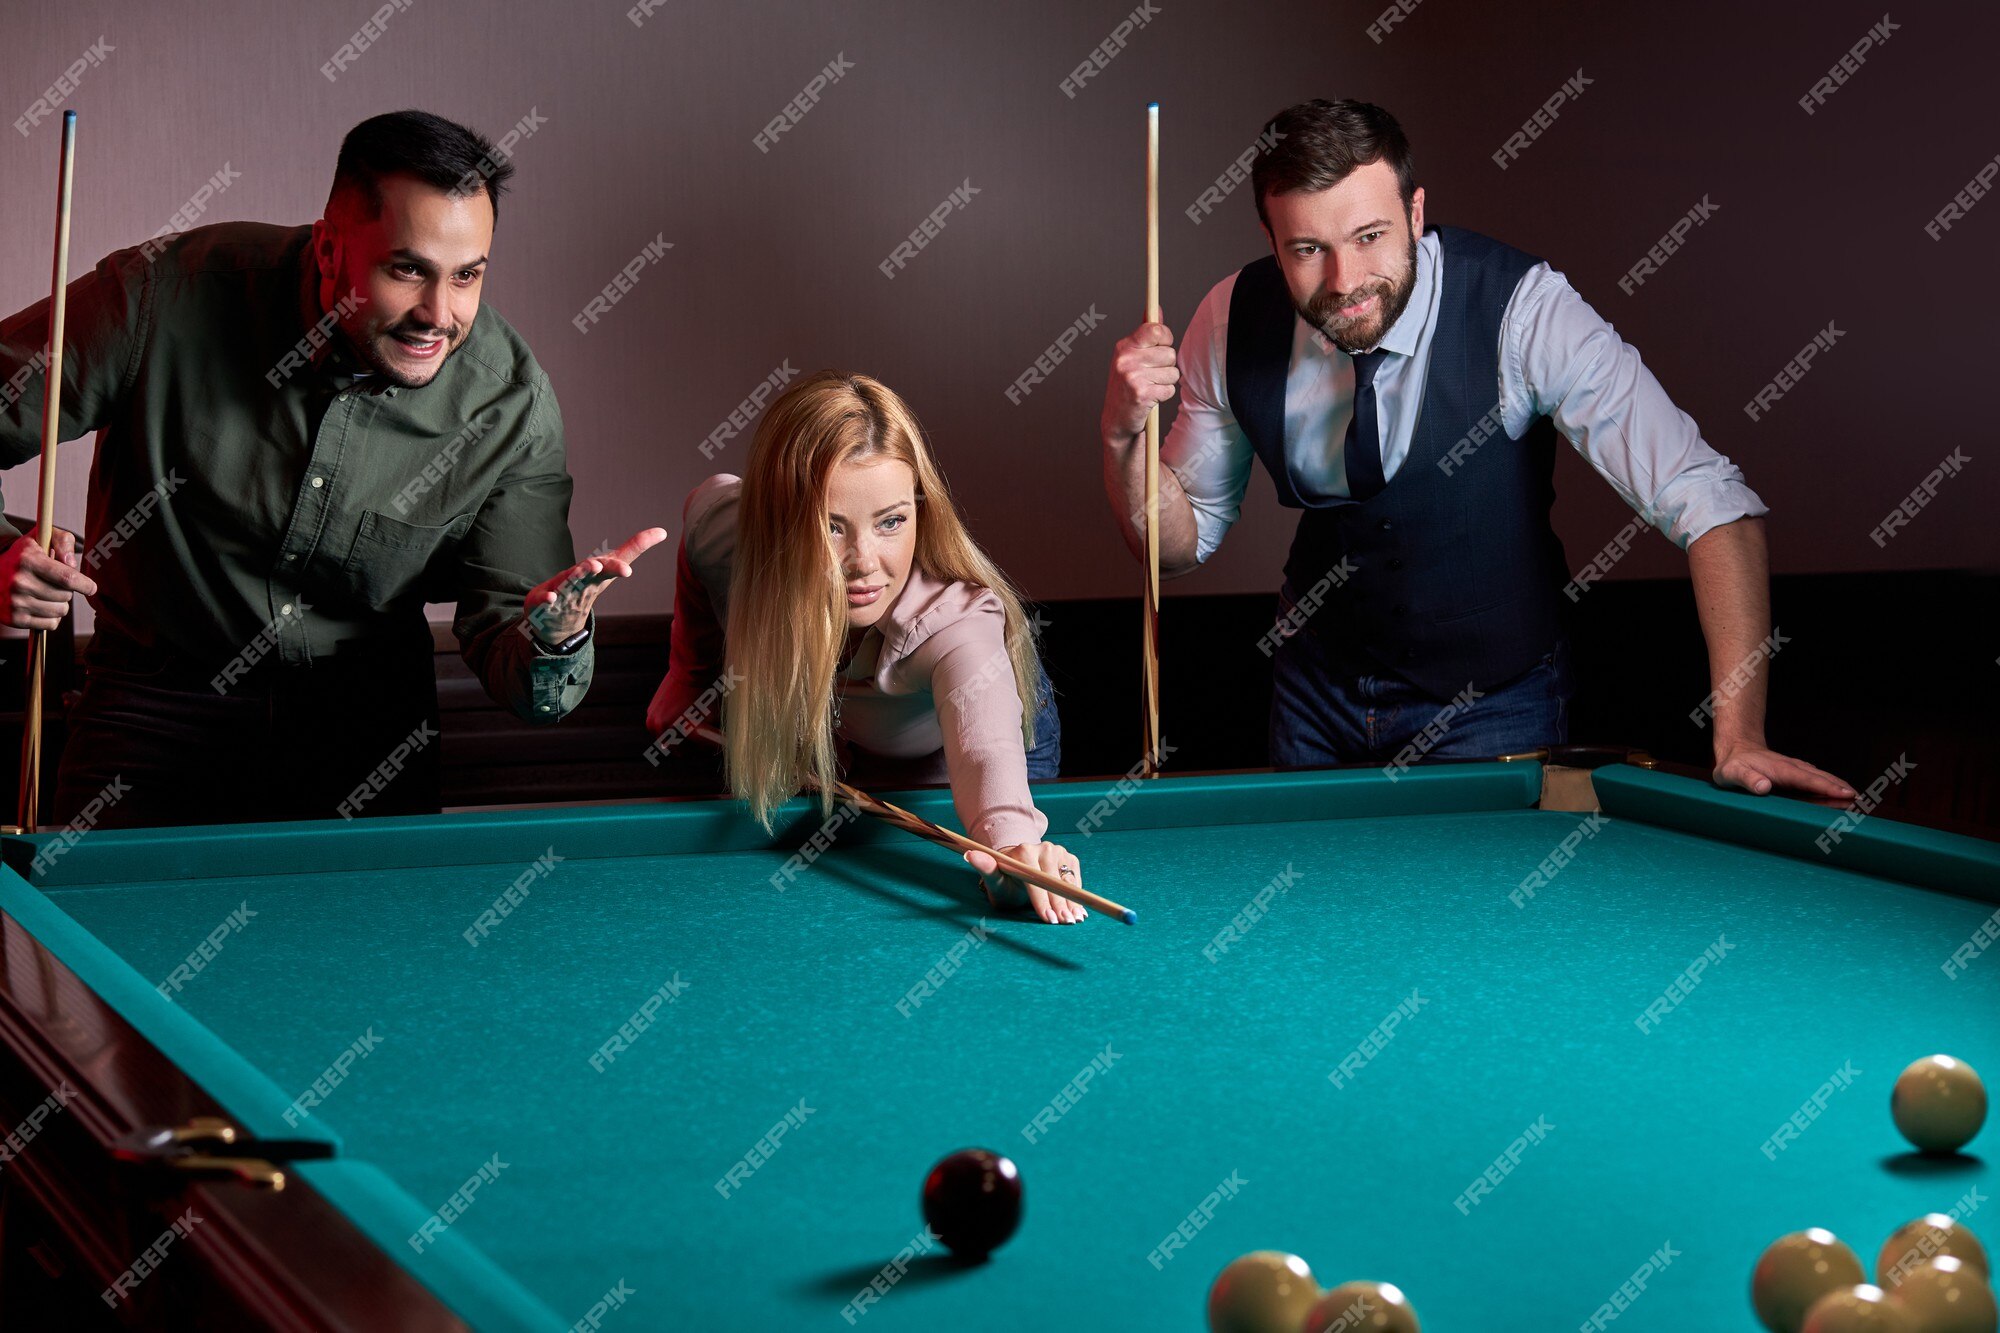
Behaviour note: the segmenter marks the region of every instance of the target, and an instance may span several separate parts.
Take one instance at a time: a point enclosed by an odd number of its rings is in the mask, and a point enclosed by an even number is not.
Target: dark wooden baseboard
[[[1774,619],[1784,642],[1770,663],[1769,743],[1864,788],[1903,758],[1912,770],[1883,795],[1881,814],[1962,825],[2000,837],[2000,576],[1956,571],[1855,576],[1789,576],[1773,580]],[[595,681],[582,707],[554,725],[532,725],[495,706],[462,663],[448,625],[434,625],[447,806],[625,799],[719,791],[719,766],[706,754],[677,753],[658,766],[648,762],[644,710],[667,666],[669,615],[601,616]],[[1705,767],[1711,762],[1710,736],[1689,719],[1709,691],[1708,667],[1690,586],[1684,579],[1598,584],[1576,610],[1573,638],[1577,685],[1570,739],[1647,748],[1664,759]],[[1170,596],[1161,610],[1162,737],[1172,748],[1168,771],[1240,769],[1264,766],[1272,665],[1257,646],[1276,615],[1273,595]],[[1132,769],[1140,754],[1139,609],[1134,598],[1045,603],[1043,653],[1062,710],[1065,776],[1116,775]],[[44,792],[49,793],[61,736],[60,690],[70,684],[68,642],[53,639]],[[0,683],[0,744],[19,752],[20,700]],[[0,797],[12,809],[15,765],[9,762]]]
[[[1774,619],[1784,641],[1772,661],[1768,738],[1775,749],[1811,761],[1862,789],[1906,755],[1910,776],[1888,789],[1880,813],[1954,822],[2000,833],[2000,576],[1953,571],[1904,574],[1781,577],[1773,581]],[[459,661],[447,627],[441,627],[438,664],[448,805],[604,799],[715,790],[714,763],[696,755],[656,768],[645,761],[644,708],[666,667],[669,616],[601,617],[596,681],[582,709],[552,727],[529,726],[495,707]],[[1598,584],[1577,609],[1573,639],[1578,683],[1570,739],[1644,747],[1665,758],[1702,767],[1711,763],[1710,736],[1689,719],[1709,691],[1708,667],[1690,585],[1682,579]],[[1265,765],[1271,663],[1256,647],[1276,614],[1272,595],[1168,597],[1161,611],[1162,736],[1173,748],[1169,770],[1246,768]],[[1045,603],[1043,653],[1063,714],[1065,775],[1111,775],[1130,770],[1140,751],[1139,611],[1132,598]]]

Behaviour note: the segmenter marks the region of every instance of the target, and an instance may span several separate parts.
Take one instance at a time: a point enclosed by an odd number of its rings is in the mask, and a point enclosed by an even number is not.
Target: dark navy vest
[[[1295,599],[1324,598],[1305,625],[1325,644],[1337,670],[1352,674],[1389,672],[1446,701],[1470,683],[1482,691],[1518,676],[1554,649],[1565,628],[1560,592],[1568,577],[1563,551],[1549,520],[1556,432],[1546,416],[1533,421],[1523,439],[1510,440],[1500,424],[1498,346],[1502,316],[1517,283],[1540,260],[1482,235],[1452,227],[1434,227],[1440,249],[1440,302],[1419,416],[1406,457],[1380,493],[1364,501],[1302,497],[1284,453],[1284,408],[1296,313],[1275,257],[1267,256],[1242,268],[1235,282],[1228,316],[1226,377],[1229,406],[1272,477],[1282,505],[1304,509],[1284,571]]]

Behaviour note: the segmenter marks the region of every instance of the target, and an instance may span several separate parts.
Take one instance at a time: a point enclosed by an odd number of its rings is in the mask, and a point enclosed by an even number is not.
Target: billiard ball
[[[1258,1251],[1241,1256],[1225,1266],[1210,1288],[1207,1310],[1210,1333],[1299,1333],[1301,1324],[1321,1290],[1304,1260],[1294,1255],[1275,1251]]]
[[[1837,1289],[1861,1285],[1866,1281],[1862,1265],[1852,1250],[1827,1230],[1816,1228],[1787,1235],[1772,1243],[1757,1261],[1752,1280],[1752,1302],[1758,1318],[1773,1333],[1799,1333],[1806,1311],[1822,1296]]]
[[[1310,1311],[1304,1323],[1302,1333],[1421,1333],[1418,1318],[1401,1290],[1392,1284],[1358,1281],[1345,1283],[1324,1293]]]
[[[1899,1075],[1892,1092],[1891,1111],[1897,1128],[1919,1151],[1945,1153],[1958,1151],[1976,1135],[1985,1118],[1988,1097],[1979,1076],[1970,1066],[1947,1055],[1932,1055],[1914,1062]]]
[[[1884,1289],[1893,1290],[1908,1271],[1941,1255],[1957,1258],[1991,1280],[1991,1266],[1984,1248],[1975,1236],[1948,1215],[1933,1213],[1906,1223],[1891,1234],[1880,1252],[1876,1272],[1877,1281]]]
[[[1978,1271],[1948,1255],[1934,1260],[1911,1271],[1890,1297],[1908,1313],[1915,1327],[1925,1333],[1995,1333],[2000,1320],[1993,1293]]]
[[[1835,1290],[1816,1301],[1805,1316],[1801,1333],[1917,1333],[1916,1326],[1906,1311],[1890,1300],[1880,1288],[1869,1284]]]
[[[982,1258],[1007,1240],[1017,1229],[1023,1208],[1023,1191],[1018,1169],[1010,1159],[985,1149],[968,1149],[952,1153],[933,1165],[922,1188],[922,1212],[927,1225],[950,1251],[967,1258]]]

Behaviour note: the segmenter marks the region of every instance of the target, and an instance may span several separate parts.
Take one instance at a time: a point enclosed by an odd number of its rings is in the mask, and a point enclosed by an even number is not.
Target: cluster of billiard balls
[[[1752,1279],[1752,1298],[1759,1320],[1776,1333],[1995,1333],[1996,1308],[1986,1253],[1977,1238],[1946,1214],[1928,1214],[1897,1229],[1885,1243],[1876,1264],[1879,1286],[1867,1284],[1862,1265],[1854,1251],[1830,1232],[1816,1228],[1782,1237],[1768,1248],[1758,1262]]]
[[[1934,1213],[1907,1223],[1890,1236],[1877,1259],[1878,1286],[1868,1285],[1856,1253],[1827,1230],[1814,1229],[1783,1236],[1765,1251],[1752,1274],[1752,1301],[1760,1321],[1774,1333],[2000,1333],[1987,1256],[1978,1239],[1948,1215]],[[1303,1258],[1273,1250],[1241,1255],[1221,1270],[1208,1295],[1210,1333],[1420,1333],[1419,1320],[1404,1294],[1392,1284],[1354,1281],[1323,1291]],[[934,1164],[923,1185],[921,1203],[925,1223],[954,1255],[981,1260],[1013,1235],[1022,1217],[1023,1189],[1017,1166],[1005,1156],[982,1148],[955,1152]],[[1891,1097],[1891,1115],[1902,1134],[1922,1152],[1953,1153],[1969,1143],[1984,1123],[1988,1097],[1975,1070],[1950,1056],[1934,1055],[1911,1064],[1898,1078]]]
[[[1773,1333],[1994,1333],[2000,1325],[1988,1256],[1975,1236],[1950,1216],[1934,1212],[1900,1226],[1884,1244],[1875,1267],[1879,1285],[1869,1285],[1857,1254],[1829,1231],[1817,1228],[1780,1237],[1760,1257],[1752,1276],[1752,1302],[1759,1320]],[[1943,1054],[1913,1062],[1898,1078],[1891,1099],[1892,1116],[1900,1132],[1922,1152],[1952,1154],[1968,1144],[1984,1122],[1987,1100],[1984,1086],[1970,1066]]]
[[[1421,1333],[1417,1316],[1400,1289],[1391,1284],[1357,1281],[1322,1290],[1303,1258],[1276,1251],[1259,1251],[1241,1256],[1227,1265],[1212,1284],[1208,1300],[1208,1320],[1211,1333],[1351,1333]]]

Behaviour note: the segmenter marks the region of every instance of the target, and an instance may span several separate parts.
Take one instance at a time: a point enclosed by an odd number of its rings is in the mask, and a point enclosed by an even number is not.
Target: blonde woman
[[[773,809],[815,780],[825,792],[840,774],[861,787],[949,781],[959,819],[970,837],[1080,885],[1078,858],[1044,838],[1048,820],[1034,807],[1027,781],[1056,775],[1060,726],[1019,597],[967,532],[915,419],[896,394],[872,378],[824,371],[798,382],[770,406],[757,431],[743,477],[714,475],[692,491],[684,507],[669,672],[647,709],[649,731],[695,726],[698,697],[720,684],[729,788],[768,829]],[[1027,903],[1044,922],[1082,921],[1082,907],[1000,874],[989,857],[967,854],[995,906]]]

